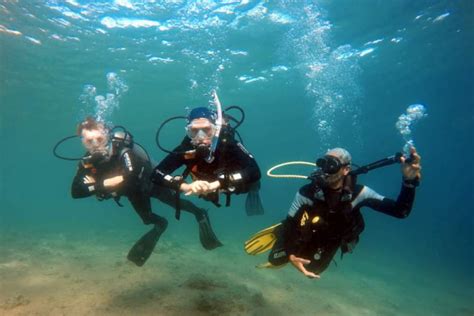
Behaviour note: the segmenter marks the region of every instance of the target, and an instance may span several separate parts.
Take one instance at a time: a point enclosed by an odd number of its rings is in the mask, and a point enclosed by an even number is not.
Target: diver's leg
[[[269,254],[268,259],[269,262],[274,266],[280,266],[289,262],[288,254],[286,252],[284,245],[284,238],[277,238],[273,247]]]
[[[140,238],[131,249],[128,254],[127,258],[138,266],[142,266],[150,256],[154,249],[162,233],[166,230],[168,223],[164,217],[159,216],[151,211],[151,203],[149,197],[141,195],[137,195],[128,197],[135,210],[146,225],[150,224],[154,224],[154,227]]]
[[[199,235],[200,241],[203,247],[208,250],[211,250],[221,246],[223,244],[219,241],[212,228],[209,217],[205,209],[202,214],[197,215],[196,218],[198,222],[199,228]]]
[[[205,209],[200,208],[190,201],[188,200],[180,199],[180,206],[182,210],[190,213],[194,215],[199,225],[199,237],[202,245],[205,249],[210,250],[223,245],[218,239],[213,231],[207,212]],[[167,188],[154,186],[153,191],[153,196],[157,198],[164,203],[173,207],[175,207],[176,199],[175,193],[171,190]]]

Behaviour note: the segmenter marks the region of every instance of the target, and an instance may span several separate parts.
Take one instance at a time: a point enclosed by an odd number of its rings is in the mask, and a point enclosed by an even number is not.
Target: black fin
[[[136,242],[127,255],[127,259],[134,263],[138,266],[142,267],[151,255],[161,235],[165,230],[167,226],[167,222],[163,222],[160,226],[156,225],[150,231],[145,234]]]
[[[247,194],[245,205],[246,212],[248,216],[261,215],[265,214],[264,213],[264,209],[260,198],[259,192],[260,186],[260,182],[256,182],[256,183],[251,184],[249,192]]]
[[[222,246],[222,244],[217,238],[215,234],[212,229],[207,213],[204,213],[202,218],[198,220],[199,224],[199,235],[200,241],[203,247],[208,250],[211,250],[216,248]]]

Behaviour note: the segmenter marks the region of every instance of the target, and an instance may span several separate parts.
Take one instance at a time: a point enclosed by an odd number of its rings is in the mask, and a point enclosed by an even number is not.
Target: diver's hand
[[[210,190],[210,183],[206,181],[198,180],[188,184],[183,183],[180,188],[184,192],[186,196],[193,194],[199,195],[208,193]]]
[[[310,263],[310,260],[305,259],[303,258],[297,257],[294,255],[290,255],[289,258],[290,261],[296,269],[297,269],[302,273],[309,278],[320,278],[320,276],[314,273],[307,270],[306,269],[304,266]]]
[[[209,186],[210,192],[214,192],[218,190],[219,188],[220,190],[221,185],[219,181],[216,181],[209,183]],[[209,193],[208,191],[207,193]]]
[[[184,182],[180,185],[179,190],[184,193],[186,194],[184,195],[188,195],[192,194],[192,192],[191,185],[187,183]]]
[[[111,178],[105,179],[103,182],[104,187],[113,187],[123,182],[124,179],[123,176],[119,175],[121,176],[116,176]]]
[[[422,179],[421,178],[421,163],[420,165],[421,158],[414,147],[410,147],[410,154],[411,161],[408,163],[406,162],[407,158],[403,157],[401,157],[402,169],[403,178],[408,181],[417,179],[418,180]]]
[[[92,176],[88,175],[86,175],[83,179],[83,183],[86,184],[94,184],[96,182],[94,178]]]

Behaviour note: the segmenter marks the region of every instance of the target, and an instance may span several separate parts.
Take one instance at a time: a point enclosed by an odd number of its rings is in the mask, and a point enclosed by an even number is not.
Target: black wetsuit
[[[154,185],[149,181],[152,170],[152,166],[146,155],[141,149],[134,146],[133,150],[128,148],[113,156],[109,160],[93,164],[80,161],[77,172],[72,184],[71,193],[73,198],[82,198],[94,195],[100,200],[125,196],[128,198],[137,213],[145,224],[154,224],[166,227],[167,223],[166,219],[152,212],[150,197],[154,197],[167,204],[174,207],[175,203],[175,197],[173,193],[169,188]],[[198,220],[204,216],[204,210],[199,208],[189,201],[181,200],[182,209],[195,215]],[[103,180],[122,175],[124,178],[123,182],[112,188],[105,188],[103,185]],[[95,179],[95,183],[91,184],[87,184],[86,176],[90,176]]]
[[[358,241],[360,233],[364,230],[364,222],[361,212],[361,207],[368,207],[379,212],[398,218],[405,218],[410,214],[415,196],[415,186],[403,182],[400,194],[396,201],[383,196],[366,186],[360,185],[351,185],[350,180],[348,185],[341,190],[336,191],[329,189],[322,190],[311,184],[301,187],[291,206],[287,217],[279,228],[279,237],[269,256],[269,261],[274,265],[280,265],[288,262],[290,253],[312,261],[306,268],[316,273],[320,273],[327,268],[338,249],[341,248],[342,253],[351,252]]]
[[[202,180],[210,182],[218,180],[221,185],[220,191],[228,193],[237,194],[248,192],[253,185],[258,184],[261,176],[260,170],[254,158],[241,143],[233,141],[225,141],[219,140],[219,144],[214,155],[214,160],[209,164],[204,158],[198,157],[189,137],[185,137],[181,144],[162,160],[154,170],[152,176],[152,181],[158,185],[165,186],[174,190],[178,191],[182,181],[178,181],[171,174],[180,167],[185,166],[195,180]],[[217,192],[201,197],[214,203],[220,206]]]

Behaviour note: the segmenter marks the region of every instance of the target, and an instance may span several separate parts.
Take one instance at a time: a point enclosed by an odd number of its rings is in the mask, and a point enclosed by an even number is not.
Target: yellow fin
[[[276,266],[270,263],[271,262],[266,262],[261,264],[260,264],[256,266],[256,268],[261,268],[278,269],[283,267],[287,264],[286,263],[281,265]]]
[[[245,242],[245,250],[248,254],[253,255],[257,255],[265,252],[271,249],[275,243],[277,237],[275,233],[275,229],[281,225],[281,223],[279,223],[260,231],[253,235],[250,239]]]

